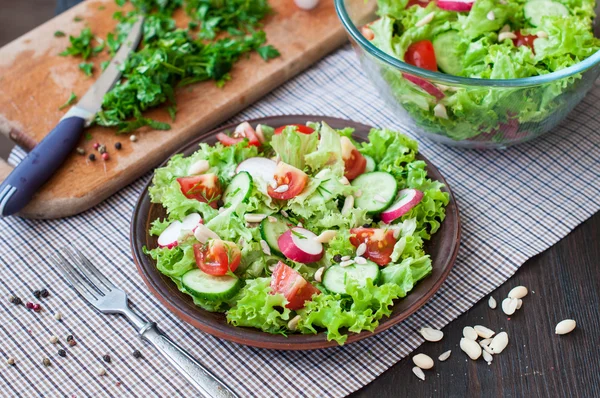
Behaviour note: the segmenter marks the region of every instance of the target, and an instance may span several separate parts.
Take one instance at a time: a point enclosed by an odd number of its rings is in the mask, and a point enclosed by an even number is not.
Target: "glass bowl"
[[[363,69],[403,125],[423,136],[444,144],[469,148],[486,149],[500,149],[534,139],[549,131],[559,124],[584,97],[600,74],[600,51],[576,65],[549,74],[519,79],[481,79],[460,77],[426,70],[408,64],[387,54],[375,46],[360,33],[362,26],[377,19],[375,0],[334,0],[337,13],[357,54]]]

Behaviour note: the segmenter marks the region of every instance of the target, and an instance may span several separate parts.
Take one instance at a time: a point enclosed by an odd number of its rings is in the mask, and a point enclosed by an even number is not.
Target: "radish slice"
[[[299,227],[295,227],[282,234],[278,239],[279,250],[288,258],[294,261],[302,263],[310,263],[315,262],[321,259],[323,255],[323,245],[317,240],[317,236],[310,231]]]
[[[236,169],[236,174],[244,171],[248,172],[253,179],[257,178],[257,177],[268,183],[272,180],[275,173],[276,163],[272,160],[265,158],[258,157],[254,157],[246,160],[242,162],[238,165]]]
[[[421,201],[423,197],[423,193],[421,191],[414,189],[404,189],[399,191],[398,198],[395,203],[391,205],[388,209],[381,213],[381,220],[388,224],[395,220],[399,218],[408,212],[414,207]]]
[[[182,220],[181,224],[181,229],[184,230],[193,232],[197,227],[197,226],[203,222],[201,215],[197,213],[193,213],[188,215]]]
[[[445,97],[445,94],[437,87],[433,84],[424,79],[409,74],[403,73],[403,77],[407,80],[418,86],[424,90],[429,94],[435,97],[439,100]]]
[[[159,247],[165,247],[169,249],[178,246],[178,240],[182,230],[182,223],[179,221],[173,221],[159,236],[157,242]]]
[[[438,7],[445,10],[451,11],[466,12],[470,11],[474,3],[474,0],[438,0]]]

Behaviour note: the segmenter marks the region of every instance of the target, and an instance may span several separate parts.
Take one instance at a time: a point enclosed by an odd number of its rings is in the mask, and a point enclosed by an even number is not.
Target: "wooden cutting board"
[[[138,142],[130,142],[129,135],[116,135],[115,130],[94,126],[87,130],[94,139],[88,140],[82,139],[80,145],[88,154],[94,152],[93,143],[98,142],[107,146],[111,160],[90,162],[87,157],[74,153],[19,215],[30,218],[59,218],[79,213],[97,204],[157,165],[175,150],[199,134],[218,125],[344,43],[347,36],[337,17],[332,0],[321,0],[318,7],[308,12],[297,8],[291,0],[270,0],[275,13],[265,20],[264,28],[269,42],[281,52],[281,57],[265,62],[255,53],[237,63],[231,73],[232,79],[222,88],[217,88],[214,82],[205,82],[177,90],[177,116],[170,131],[158,131],[143,129],[137,132]],[[95,35],[103,38],[116,26],[111,14],[119,9],[112,0],[88,0],[51,20],[0,49],[0,131],[27,149],[31,149],[55,126],[66,110],[58,110],[73,90],[80,99],[99,75],[99,63],[109,58],[107,53],[92,59],[97,67],[93,77],[86,77],[78,68],[81,58],[57,56],[68,44],[68,37],[56,38],[53,34],[57,29],[76,36],[86,24]],[[162,121],[171,122],[164,108],[147,112],[147,116]],[[179,27],[187,26],[187,20],[183,11],[179,9],[175,16]],[[0,164],[0,179],[6,172],[6,165]],[[119,152],[114,147],[115,142],[121,142],[123,147]],[[84,21],[74,22],[75,17],[81,17]],[[360,4],[364,0],[352,0]]]

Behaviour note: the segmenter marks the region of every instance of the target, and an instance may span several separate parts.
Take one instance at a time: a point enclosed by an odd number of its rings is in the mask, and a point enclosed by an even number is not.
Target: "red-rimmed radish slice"
[[[197,226],[203,222],[201,215],[198,213],[193,213],[188,215],[182,220],[181,224],[181,229],[183,230],[187,230],[193,232],[197,227]]]
[[[404,189],[399,191],[398,198],[388,209],[381,213],[381,220],[388,224],[395,220],[399,218],[408,212],[414,207],[421,201],[423,197],[423,193],[421,191],[414,189]]]
[[[439,8],[450,11],[466,12],[470,11],[474,3],[474,0],[438,0],[437,4]]]
[[[439,100],[445,97],[444,92],[434,85],[426,80],[416,76],[404,73],[403,76],[405,79],[420,87],[429,94],[435,97]]]
[[[257,177],[261,179],[265,182],[269,183],[273,178],[277,164],[273,160],[265,158],[257,157],[253,157],[243,161],[238,165],[236,169],[236,174],[244,171],[248,172],[253,179],[257,178]]]
[[[294,261],[302,263],[310,263],[315,262],[321,259],[323,255],[323,245],[317,240],[317,236],[310,231],[299,227],[295,227],[282,234],[278,239],[279,250],[288,258]]]
[[[178,240],[182,230],[182,223],[176,220],[171,223],[159,236],[157,242],[159,247],[165,247],[169,249],[178,246]]]

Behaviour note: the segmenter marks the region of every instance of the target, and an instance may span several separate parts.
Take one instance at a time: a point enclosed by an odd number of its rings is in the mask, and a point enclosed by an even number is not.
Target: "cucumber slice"
[[[268,245],[271,249],[271,252],[276,255],[283,256],[279,249],[278,241],[279,237],[289,230],[290,228],[282,217],[276,216],[271,216],[276,218],[276,222],[271,222],[268,217],[262,220],[259,228],[262,239],[266,241]]]
[[[234,176],[224,193],[223,198],[223,202],[227,204],[228,203],[235,205],[248,200],[251,194],[253,181],[252,178],[248,172],[242,171]]]
[[[462,59],[464,55],[459,49],[456,44],[461,42],[458,32],[453,30],[448,31],[438,35],[432,40],[438,67],[444,72],[451,75],[455,75],[459,76],[463,71]]]
[[[374,160],[371,156],[362,154],[364,155],[363,156],[366,160],[366,165],[365,172],[370,172],[375,171],[376,167],[376,164]]]
[[[390,206],[395,198],[397,193],[397,183],[394,177],[390,173],[375,171],[377,172],[364,173],[352,181],[351,185],[361,190],[361,195],[355,199],[355,206],[359,208],[367,210],[367,214],[378,214]]]
[[[562,4],[558,2],[546,0],[532,0],[527,2],[526,2],[523,9],[525,18],[532,26],[536,27],[541,24],[542,17],[551,16],[566,16],[570,15],[569,10]]]
[[[187,292],[199,298],[210,300],[222,300],[231,298],[241,289],[243,281],[235,276],[228,275],[220,276],[215,276],[207,274],[199,269],[193,269],[184,274],[181,279],[182,285]]]
[[[338,265],[334,265],[328,268],[323,275],[322,284],[329,292],[333,293],[346,294],[346,289],[345,285],[348,278],[351,278],[357,281],[360,287],[366,286],[367,279],[371,279],[375,285],[379,281],[380,275],[380,267],[375,263],[367,260],[367,264],[362,265],[354,264],[346,267],[342,267]]]

